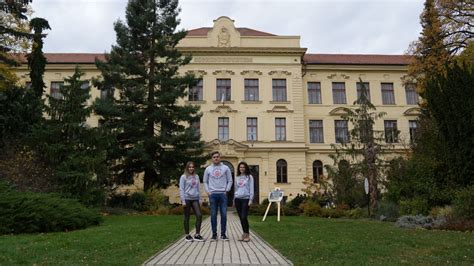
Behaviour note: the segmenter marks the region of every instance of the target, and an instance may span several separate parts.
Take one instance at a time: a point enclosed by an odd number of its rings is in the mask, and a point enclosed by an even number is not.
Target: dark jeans
[[[210,204],[211,210],[211,223],[212,233],[213,235],[217,234],[217,212],[219,208],[219,210],[221,217],[221,225],[220,227],[221,231],[221,235],[226,233],[226,225],[227,219],[226,215],[227,209],[227,195],[224,193],[212,193],[209,197]]]
[[[185,204],[184,211],[184,225],[185,233],[189,235],[189,229],[190,209],[192,208],[196,217],[196,221],[195,225],[196,229],[196,234],[200,234],[202,220],[202,216],[200,207],[199,202],[198,200],[185,200],[186,206]]]
[[[249,233],[248,210],[249,212],[249,199],[242,199],[236,198],[235,201],[235,206],[237,210],[237,212],[239,216],[242,227],[244,233]]]

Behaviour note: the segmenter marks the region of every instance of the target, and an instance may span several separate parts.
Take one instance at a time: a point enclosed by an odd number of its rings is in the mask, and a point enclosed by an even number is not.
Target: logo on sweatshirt
[[[212,176],[219,179],[223,176],[223,174],[221,170],[222,169],[215,167],[217,168],[214,168],[212,172]]]
[[[248,181],[248,177],[242,177],[244,178],[240,178],[238,182],[238,186],[240,187],[244,187],[247,183]]]

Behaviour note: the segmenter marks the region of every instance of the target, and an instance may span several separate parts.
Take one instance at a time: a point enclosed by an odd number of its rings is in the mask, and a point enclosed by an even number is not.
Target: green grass
[[[182,216],[111,216],[105,218],[104,223],[100,226],[91,227],[83,230],[68,232],[40,234],[6,235],[0,236],[0,265],[20,264],[25,265],[61,265],[101,265],[105,264],[112,265],[139,265],[154,254],[171,243],[183,234]]]
[[[387,264],[432,265],[443,265],[447,264],[462,265],[474,265],[474,233],[468,233],[448,231],[426,230],[411,230],[396,228],[393,223],[362,220],[336,219],[305,217],[283,217],[278,224],[275,216],[267,217],[266,222],[261,222],[261,217],[254,216],[250,218],[251,228],[296,265],[332,264],[341,265]]]

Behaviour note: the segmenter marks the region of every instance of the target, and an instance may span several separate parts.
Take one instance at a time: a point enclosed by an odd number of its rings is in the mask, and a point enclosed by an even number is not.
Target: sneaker
[[[249,242],[250,240],[250,234],[249,233],[245,233],[244,236],[243,241],[245,242]]]
[[[217,241],[217,234],[213,234],[211,240],[212,241]]]
[[[199,242],[203,242],[204,240],[202,236],[198,234],[197,233],[194,237],[194,240]]]
[[[224,234],[222,234],[220,238],[221,240],[225,241],[229,241],[229,238]]]
[[[186,235],[185,240],[185,241],[192,242],[193,241],[193,237],[191,235]]]

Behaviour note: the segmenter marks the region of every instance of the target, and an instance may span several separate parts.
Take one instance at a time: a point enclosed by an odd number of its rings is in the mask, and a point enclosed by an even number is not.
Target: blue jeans
[[[221,235],[226,233],[226,223],[227,219],[226,215],[227,209],[227,195],[224,193],[212,193],[209,198],[211,210],[211,222],[212,234],[215,235],[217,234],[217,215],[218,207],[221,217]]]

